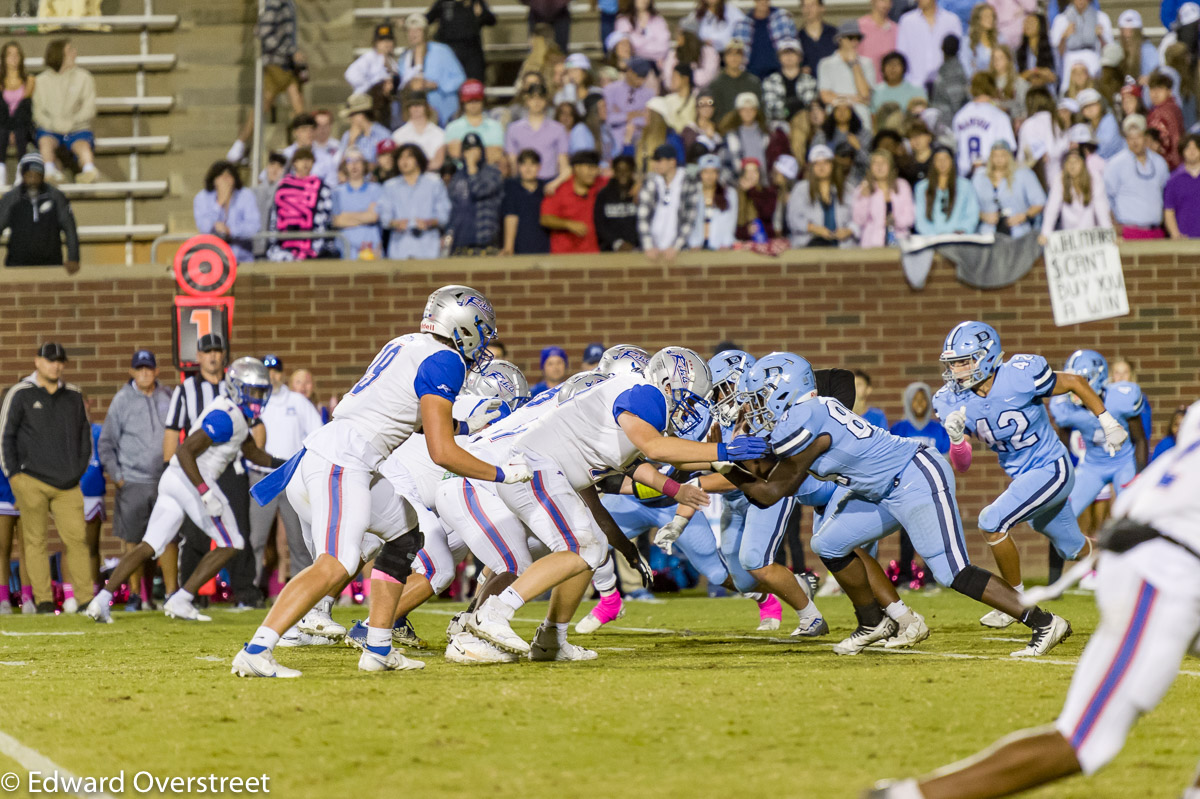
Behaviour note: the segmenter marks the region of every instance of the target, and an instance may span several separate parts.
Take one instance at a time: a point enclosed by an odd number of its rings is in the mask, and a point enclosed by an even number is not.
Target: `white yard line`
[[[81,636],[86,634],[81,631],[68,631],[46,632],[26,632],[0,631],[0,635],[5,636],[17,637],[30,636]]]
[[[70,780],[74,782],[79,782],[80,778],[35,750],[26,746],[14,738],[0,731],[0,755],[4,755],[17,763],[28,772],[38,771],[43,775],[56,773],[60,780]],[[90,793],[81,790],[72,792],[76,796],[91,799],[115,799],[109,794],[104,792],[96,793]]]

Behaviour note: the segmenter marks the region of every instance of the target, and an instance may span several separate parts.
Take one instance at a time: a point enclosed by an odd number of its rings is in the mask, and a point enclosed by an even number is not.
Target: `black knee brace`
[[[423,533],[415,529],[390,541],[384,543],[374,563],[375,568],[402,583],[412,574],[412,564],[417,554],[423,546]]]
[[[976,600],[981,600],[992,574],[972,564],[967,566],[955,576],[950,587],[962,594]]]
[[[831,573],[836,573],[841,571],[855,561],[857,557],[853,552],[847,555],[836,557],[826,557],[822,556],[821,560]]]

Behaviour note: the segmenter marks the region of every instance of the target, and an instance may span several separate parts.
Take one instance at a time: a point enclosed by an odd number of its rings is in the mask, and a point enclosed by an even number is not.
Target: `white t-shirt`
[[[658,202],[651,219],[650,234],[654,247],[661,249],[673,247],[678,236],[683,186],[685,178],[685,169],[677,168],[674,178],[669,184],[659,174],[653,174],[649,178],[658,184]]]
[[[1016,152],[1016,143],[1010,117],[1003,111],[991,103],[971,101],[962,107],[954,116],[952,126],[957,145],[958,168],[961,175],[969,177],[974,163],[986,163],[995,141],[1006,141],[1012,150]]]
[[[265,450],[274,457],[286,459],[295,454],[303,445],[304,439],[322,425],[320,414],[310,401],[302,395],[291,391],[285,385],[273,390],[266,406],[261,413],[261,420],[265,427],[267,436]]]
[[[418,133],[414,125],[408,122],[396,130],[392,135],[392,139],[398,146],[411,143],[417,145],[423,151],[427,158],[432,160],[440,148],[444,146],[446,138],[443,129],[431,122],[427,123],[423,132]]]

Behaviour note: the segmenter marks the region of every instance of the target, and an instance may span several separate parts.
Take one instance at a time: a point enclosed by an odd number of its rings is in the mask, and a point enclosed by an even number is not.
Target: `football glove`
[[[660,546],[664,551],[668,555],[672,554],[673,544],[680,536],[689,522],[687,518],[677,514],[669,523],[658,529],[653,540],[654,544]]]
[[[514,455],[501,466],[497,467],[497,482],[509,484],[527,482],[533,478],[533,471],[522,455]]]
[[[210,489],[200,495],[207,515],[214,517],[219,517],[223,514],[225,505],[221,498],[214,492]]]
[[[965,432],[967,420],[964,405],[959,409],[948,414],[943,423],[946,431],[952,443],[956,445],[962,443],[965,437]]]
[[[1106,410],[1097,417],[1103,429],[1106,445],[1106,449],[1110,455],[1115,455],[1128,438],[1128,434],[1117,420]]]
[[[484,398],[468,396],[461,396],[455,400],[453,418],[460,418],[465,420],[467,426],[468,434],[473,434],[507,415],[507,406],[498,398]]]
[[[738,436],[730,444],[718,443],[718,461],[737,461],[754,460],[767,455],[770,451],[770,443],[764,438],[749,436]]]
[[[641,578],[644,587],[650,588],[653,583],[654,574],[645,559],[638,557],[631,565],[637,570]]]

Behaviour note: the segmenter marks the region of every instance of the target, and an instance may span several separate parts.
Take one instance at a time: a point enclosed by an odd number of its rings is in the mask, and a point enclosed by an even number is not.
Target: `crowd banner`
[[[1115,231],[1110,228],[1092,228],[1072,231],[1061,231],[1050,234],[1044,250],[1046,272],[1055,324],[1059,327],[1129,315],[1129,305]]]

